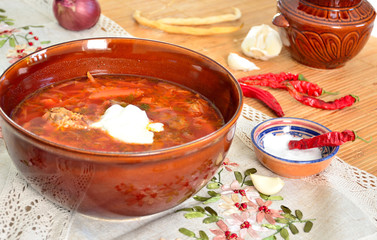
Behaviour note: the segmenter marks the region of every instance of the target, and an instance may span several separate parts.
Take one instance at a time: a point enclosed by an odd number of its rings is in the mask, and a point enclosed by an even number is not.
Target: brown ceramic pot
[[[279,32],[284,45],[289,51],[294,59],[303,64],[317,68],[329,69],[341,67],[349,60],[359,53],[367,41],[371,33],[373,27],[376,14],[371,4],[364,0],[278,0],[277,6],[278,11],[273,20],[273,24],[279,28]]]
[[[17,168],[35,189],[55,202],[64,206],[92,216],[110,218],[123,218],[127,216],[139,216],[155,213],[174,207],[200,190],[212,177],[220,166],[228,151],[234,135],[236,122],[241,113],[242,103],[242,92],[235,78],[222,66],[205,56],[187,49],[174,45],[150,40],[119,38],[100,38],[69,42],[50,47],[32,54],[19,61],[6,70],[0,78],[0,118],[4,139],[10,156]],[[29,94],[44,86],[67,79],[85,75],[87,71],[96,74],[128,74],[148,76],[176,82],[199,92],[209,99],[219,110],[224,117],[225,125],[218,130],[195,141],[174,147],[146,152],[135,152],[113,153],[89,151],[61,145],[47,140],[27,131],[14,122],[10,116],[15,107]]]

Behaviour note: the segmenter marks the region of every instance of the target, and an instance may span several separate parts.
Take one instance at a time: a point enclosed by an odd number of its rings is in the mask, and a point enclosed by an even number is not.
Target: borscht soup
[[[38,90],[27,97],[13,111],[11,117],[14,121],[27,130],[43,138],[56,143],[80,149],[111,152],[137,152],[161,149],[184,144],[205,136],[224,126],[224,120],[216,107],[201,94],[178,84],[159,79],[141,76],[123,75],[100,75],[92,76],[89,72],[86,77],[81,77],[60,82]]]

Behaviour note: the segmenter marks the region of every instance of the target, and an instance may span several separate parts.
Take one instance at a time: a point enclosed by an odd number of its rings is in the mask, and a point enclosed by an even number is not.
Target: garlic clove
[[[235,53],[230,53],[228,56],[228,66],[233,70],[237,70],[248,71],[260,69],[255,64],[247,59],[242,57]]]
[[[279,55],[282,48],[282,42],[279,35],[277,31],[273,29],[269,26],[265,24],[260,25],[251,27],[247,35],[243,41],[241,45],[241,49],[243,53],[247,56],[263,60],[267,60],[271,58]]]
[[[271,177],[254,174],[251,174],[250,177],[253,183],[255,188],[261,193],[265,194],[266,195],[272,195],[277,193],[280,192],[284,185],[284,181],[278,177]]]

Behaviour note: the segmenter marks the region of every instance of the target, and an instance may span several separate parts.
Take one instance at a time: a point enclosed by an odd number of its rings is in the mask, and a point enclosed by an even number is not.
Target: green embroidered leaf
[[[197,212],[205,213],[203,212],[205,212],[204,208],[203,208],[200,206],[194,206],[193,209]]]
[[[184,211],[191,212],[195,210],[192,208],[181,208],[183,209],[179,209],[174,212],[177,212]]]
[[[261,193],[259,193],[261,198],[264,200],[268,200],[269,196]]]
[[[277,239],[275,235],[270,236],[262,239],[265,240],[276,240]]]
[[[203,240],[209,240],[209,238],[205,232],[201,230],[199,232],[200,239]]]
[[[179,231],[180,232],[185,235],[189,237],[195,237],[195,233],[185,228],[180,228]]]
[[[29,26],[25,26],[23,27],[22,28],[22,29],[27,30],[31,29],[30,28]]]
[[[1,40],[0,43],[0,48],[5,44],[7,40]]]
[[[261,198],[265,200],[278,201],[283,200],[285,199],[281,196],[276,195],[278,196],[276,196],[266,195],[262,193],[259,192]]]
[[[42,41],[39,43],[44,44],[48,44],[52,42],[50,41]]]
[[[30,25],[30,27],[37,28],[41,28],[45,26],[41,25]]]
[[[276,218],[275,221],[279,223],[285,224],[289,223],[289,220],[284,218]]]
[[[10,26],[14,25],[14,23],[9,21],[5,21],[6,24]]]
[[[299,210],[295,210],[295,214],[298,219],[301,220],[303,217],[303,213]]]
[[[208,191],[207,193],[212,197],[219,196],[220,194],[214,191]]]
[[[15,39],[13,38],[9,38],[9,44],[11,47],[15,47]]]
[[[281,205],[281,209],[282,209],[284,213],[289,213],[290,215],[291,211],[288,207],[287,207],[283,205]]]
[[[285,199],[281,196],[271,196],[267,197],[267,199],[273,201],[278,201],[283,200]]]
[[[313,226],[313,224],[311,221],[307,221],[304,226],[304,232],[309,233]]]
[[[269,229],[277,230],[281,229],[281,226],[279,225],[267,224],[263,224],[260,226],[265,227]]]
[[[203,202],[209,199],[209,197],[195,196],[192,198],[198,201]]]
[[[187,219],[191,219],[196,218],[205,217],[205,214],[200,212],[190,212],[185,214],[184,213],[184,217]]]
[[[296,220],[296,217],[294,215],[287,213],[283,214],[282,215],[282,216],[289,220]]]
[[[249,176],[250,174],[254,174],[258,171],[254,168],[250,168],[252,169],[247,169],[244,173],[245,176]]]
[[[263,224],[260,226],[265,227],[269,229],[275,229],[275,225],[269,224]]]
[[[219,218],[218,216],[212,216],[205,218],[204,220],[203,218],[203,223],[207,224],[216,222],[220,219]]]
[[[298,234],[299,232],[299,231],[295,225],[291,223],[289,224],[289,228],[293,235],[294,234]]]
[[[221,197],[219,194],[218,196],[212,197],[207,200],[202,203],[205,204],[216,202],[221,199]]]
[[[215,182],[207,184],[206,188],[207,186],[207,189],[219,189],[220,188],[220,184]]]
[[[244,185],[249,186],[254,186],[252,181],[250,180],[248,180],[244,182]]]
[[[210,215],[214,216],[218,216],[217,212],[210,207],[208,206],[204,208]]]
[[[0,12],[5,12],[5,10],[0,8]]]
[[[242,175],[239,171],[235,171],[234,174],[236,180],[240,183],[242,183],[243,180]]]
[[[281,230],[280,233],[281,237],[286,240],[290,239],[289,238],[289,233],[287,229],[285,228]]]

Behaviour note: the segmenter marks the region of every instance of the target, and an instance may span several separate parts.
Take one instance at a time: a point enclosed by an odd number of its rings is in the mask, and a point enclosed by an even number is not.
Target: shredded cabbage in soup
[[[13,120],[26,129],[41,137],[57,143],[81,149],[114,152],[129,152],[155,150],[183,144],[200,138],[220,128],[224,123],[222,116],[212,103],[198,93],[168,81],[146,77],[123,75],[103,75],[92,77],[89,73],[88,76],[64,81],[39,90],[27,97],[16,109],[12,115]],[[99,121],[107,109],[116,104],[124,107],[131,104],[146,112],[151,123],[163,123],[163,131],[154,132],[152,144],[127,143],[115,138],[101,128],[91,127],[92,124]]]

